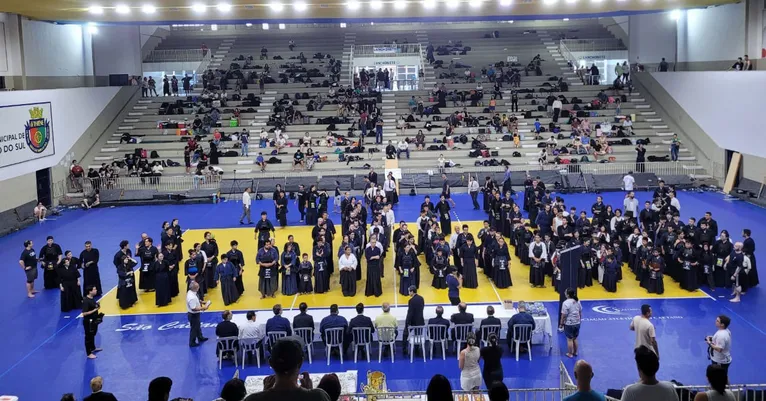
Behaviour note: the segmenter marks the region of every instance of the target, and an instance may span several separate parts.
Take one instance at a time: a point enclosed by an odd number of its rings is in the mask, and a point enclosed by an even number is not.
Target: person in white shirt
[[[35,217],[38,221],[44,221],[47,213],[47,209],[43,204],[42,202],[38,202],[37,206],[35,207],[33,212]]]
[[[625,218],[638,218],[638,201],[635,197],[634,191],[631,191],[625,196],[623,208],[625,213]]]
[[[196,347],[208,339],[203,336],[201,329],[200,313],[207,310],[210,306],[210,302],[201,305],[198,293],[199,285],[196,281],[191,281],[186,297],[187,311],[187,316],[190,326],[189,347]]]
[[[629,192],[634,190],[634,187],[635,179],[632,174],[633,174],[631,170],[628,174],[623,177],[623,188],[624,190]]]
[[[396,190],[396,181],[393,176],[393,175],[390,171],[384,182],[383,186],[383,190],[385,194],[387,201],[392,203],[394,199],[394,193]]]
[[[727,315],[721,315],[716,318],[715,325],[718,331],[712,336],[706,337],[706,342],[710,349],[710,358],[713,364],[720,366],[727,372],[732,361],[731,350],[731,333],[728,328],[732,320]]]
[[[344,248],[344,252],[339,259],[340,283],[342,291],[344,297],[352,297],[356,295],[356,278],[357,258],[351,251],[351,247],[347,246]]]
[[[404,140],[402,140],[398,142],[397,147],[397,158],[400,158],[401,154],[401,153],[405,153],[408,160],[410,157],[409,144]]]
[[[640,380],[639,382],[628,386],[624,389],[621,401],[642,401],[646,400],[659,401],[679,401],[675,387],[671,382],[665,381],[657,381],[656,374],[659,369],[659,357],[646,346],[642,345],[634,350],[636,364],[638,369]]]
[[[561,110],[563,106],[561,100],[558,98],[555,99],[552,105],[553,111],[553,122],[556,123],[558,122],[558,119],[560,115]]]
[[[472,200],[473,204],[473,210],[479,210],[480,207],[478,201],[477,202],[480,187],[478,182],[474,176],[469,175],[468,190]]]
[[[249,187],[245,189],[245,190],[242,196],[243,210],[242,214],[239,220],[240,225],[244,224],[243,220],[247,216],[247,224],[253,224],[251,218],[251,201],[252,203],[250,192],[251,194],[251,188]]]
[[[261,324],[256,322],[257,317],[255,311],[250,311],[246,313],[247,321],[243,325],[239,327],[239,337],[245,339],[251,338],[256,339],[259,343],[264,337],[264,333],[261,328]]]
[[[635,348],[638,348],[642,346],[646,347],[658,355],[658,345],[656,339],[655,329],[650,320],[652,313],[651,305],[645,304],[641,306],[641,315],[635,316],[630,325],[630,330],[636,332]]]
[[[670,205],[676,209],[678,214],[680,214],[681,210],[681,206],[679,201],[674,191],[670,191],[672,192],[669,192],[670,201]]]

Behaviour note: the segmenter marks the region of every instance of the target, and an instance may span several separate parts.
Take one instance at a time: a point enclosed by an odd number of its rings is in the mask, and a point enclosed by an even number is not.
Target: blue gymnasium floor
[[[83,329],[77,313],[61,314],[58,291],[43,291],[33,300],[27,300],[17,261],[24,240],[33,239],[38,250],[48,235],[53,235],[64,250],[71,249],[77,256],[85,240],[92,240],[102,254],[102,280],[105,290],[113,288],[118,280],[109,263],[120,239],[136,241],[141,232],[158,233],[162,221],[178,217],[184,229],[236,227],[241,205],[233,201],[215,205],[131,207],[68,212],[61,216],[0,239],[0,257],[6,264],[8,279],[0,282],[0,322],[5,328],[0,346],[0,393],[19,396],[21,401],[58,399],[63,392],[74,392],[78,400],[89,393],[88,381],[97,374],[105,378],[105,390],[115,393],[121,401],[143,401],[149,380],[162,374],[175,380],[171,398],[184,396],[203,401],[214,399],[223,383],[234,375],[234,367],[217,370],[213,340],[196,349],[187,348],[188,330],[177,325],[186,321],[185,314],[161,314],[106,317],[99,329],[97,344],[105,349],[96,360],[86,360],[83,349]],[[766,296],[759,286],[748,293],[740,304],[731,304],[724,298],[725,290],[714,292],[715,297],[691,299],[652,300],[661,356],[660,378],[678,380],[687,384],[703,384],[706,362],[704,338],[715,331],[714,323],[716,315],[727,314],[732,318],[734,362],[729,372],[733,383],[759,383],[765,380],[759,364],[766,359],[766,313]],[[580,357],[589,361],[595,368],[594,388],[602,389],[621,387],[638,379],[631,353],[635,334],[628,330],[629,321],[638,311],[642,300],[584,301],[584,322],[582,328]],[[304,369],[313,372],[359,370],[359,383],[365,382],[366,370],[379,370],[386,373],[390,390],[423,390],[434,373],[442,373],[451,379],[455,389],[459,389],[459,371],[455,357],[411,364],[398,353],[396,364],[367,362],[326,365],[318,348],[313,365],[304,364]],[[759,247],[766,238],[766,229],[756,223],[766,221],[766,210],[745,203],[728,201],[718,194],[681,193],[679,197],[682,207],[682,221],[710,210],[722,229],[727,229],[739,241],[742,228],[750,228]],[[507,352],[504,360],[505,382],[510,387],[553,387],[558,385],[558,365],[562,357],[570,372],[575,361],[565,358],[566,344],[563,335],[554,332],[552,353],[539,346],[533,347],[533,362],[523,356],[518,363]],[[404,197],[395,209],[398,220],[415,221],[422,197]],[[462,221],[483,220],[483,213],[471,210],[468,195],[456,195],[457,213]],[[595,194],[564,194],[567,205],[589,210]],[[203,315],[203,322],[213,325],[203,330],[208,337],[214,338],[214,325],[220,318],[218,312]],[[269,374],[269,369],[265,363],[261,369],[249,365],[240,377]],[[622,204],[623,193],[604,193],[606,204]],[[262,210],[273,211],[270,201],[261,201],[252,208],[254,217]],[[289,224],[298,224],[298,213],[291,204]],[[548,303],[548,310],[555,317],[557,303]],[[650,194],[640,193],[636,195],[642,204]],[[758,260],[766,260],[764,252],[758,251]]]

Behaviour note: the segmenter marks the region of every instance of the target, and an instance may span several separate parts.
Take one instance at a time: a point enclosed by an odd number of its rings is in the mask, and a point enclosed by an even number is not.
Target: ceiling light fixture
[[[503,6],[507,7],[512,5],[512,0],[500,0],[500,5]]]
[[[276,1],[271,3],[270,3],[269,7],[275,12],[280,12],[283,10],[284,6],[281,2]]]
[[[118,4],[115,8],[115,11],[119,14],[129,14],[131,10],[130,9],[127,5],[122,4]]]
[[[286,25],[282,23],[281,22],[278,26],[279,29],[282,30],[286,29]]]
[[[563,18],[563,22],[564,20],[565,22],[570,20],[568,19],[570,18]]]
[[[383,6],[383,4],[381,0],[374,0],[370,2],[370,7],[374,10],[378,10],[382,8]]]
[[[212,24],[211,27],[211,31],[217,31],[218,29],[218,25],[216,24]]]
[[[398,10],[402,10],[406,8],[407,6],[407,2],[404,0],[395,0],[394,3],[394,7]]]
[[[98,15],[103,14],[103,7],[95,5],[89,7],[88,10],[91,14],[95,14]]]
[[[305,2],[301,1],[299,1],[295,3],[294,2],[293,6],[296,11],[301,12],[306,11],[308,7],[308,6]]]
[[[232,8],[231,4],[225,3],[218,3],[216,7],[219,12],[221,12],[225,13],[230,12]]]
[[[454,9],[458,8],[460,4],[459,0],[448,0],[446,3],[447,7],[450,9]]]
[[[513,24],[515,22],[513,20],[509,20],[508,22],[509,24]]]
[[[269,24],[267,23],[263,23],[262,25],[262,29],[265,30],[269,30]]]
[[[141,9],[143,13],[148,14],[154,14],[156,11],[156,7],[152,5],[143,5]]]
[[[351,0],[346,3],[347,8],[350,10],[358,10],[360,7],[360,2],[356,0]]]
[[[423,7],[427,9],[431,9],[435,8],[436,4],[435,0],[423,0]]]
[[[246,25],[245,23],[246,27],[252,27],[253,24],[251,23],[246,23]]]
[[[207,6],[203,4],[197,3],[196,3],[190,8],[196,13],[203,13],[207,10]]]
[[[344,22],[343,22],[341,23],[340,24],[340,28],[346,28],[347,26],[348,25]]]
[[[483,1],[481,0],[473,0],[469,2],[470,7],[473,8],[480,8],[482,5]]]

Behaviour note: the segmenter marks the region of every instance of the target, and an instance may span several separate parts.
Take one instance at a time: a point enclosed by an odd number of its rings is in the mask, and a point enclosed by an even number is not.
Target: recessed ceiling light
[[[127,5],[121,4],[120,4],[115,7],[115,11],[119,14],[126,14],[130,13],[131,10],[130,9]]]
[[[143,5],[141,9],[143,13],[148,14],[152,14],[156,12],[156,7],[152,5]]]
[[[286,25],[282,23],[278,25],[278,27],[281,31],[282,30],[286,29]]]
[[[246,25],[245,23],[246,27],[252,27],[252,23],[246,23]]]
[[[565,1],[569,4],[574,4],[578,1],[576,0],[567,0]]]
[[[88,10],[91,14],[95,14],[98,15],[103,14],[103,7],[94,5],[89,7]]]
[[[283,10],[284,6],[281,2],[276,1],[270,3],[269,6],[274,12],[280,12]]]
[[[269,24],[267,23],[263,23],[262,25],[262,29],[265,30],[269,30]]]
[[[300,12],[305,11],[308,7],[306,3],[302,1],[298,1],[293,4],[293,6],[295,10]]]
[[[435,0],[423,0],[423,7],[427,9],[431,9],[435,8],[436,4]]]
[[[374,10],[378,10],[382,8],[383,4],[381,0],[373,0],[372,2],[371,0],[370,7]]]
[[[681,15],[681,11],[679,10],[672,10],[670,13],[670,18],[674,20],[676,20],[680,19]]]
[[[360,4],[359,1],[355,0],[351,0],[346,3],[347,8],[350,10],[357,10],[360,8]]]
[[[216,7],[218,11],[223,12],[230,12],[232,8],[231,4],[225,3],[218,3]]]
[[[480,8],[482,5],[482,0],[471,0],[469,3],[470,7],[475,8]]]
[[[395,0],[394,3],[394,7],[399,10],[405,9],[407,6],[407,2],[404,0]]]
[[[446,3],[447,7],[451,9],[455,9],[459,7],[460,3],[459,0],[448,0]]]
[[[218,29],[218,25],[216,24],[212,24],[211,27],[211,31],[217,31]]]
[[[500,5],[503,6],[511,6],[512,4],[512,0],[500,0]]]
[[[206,5],[198,3],[194,4],[191,8],[193,12],[199,13],[203,13],[206,11],[207,7]]]
[[[509,21],[507,22],[511,24],[515,22],[513,20],[509,20]]]
[[[346,28],[347,26],[348,25],[344,22],[343,22],[341,23],[340,24],[340,28]]]
[[[569,18],[563,18],[563,21],[569,21]]]

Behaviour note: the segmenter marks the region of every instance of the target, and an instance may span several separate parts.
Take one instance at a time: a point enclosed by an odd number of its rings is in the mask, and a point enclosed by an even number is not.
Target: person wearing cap
[[[303,345],[295,338],[287,337],[279,340],[273,345],[269,360],[269,364],[274,372],[274,381],[272,386],[262,392],[250,394],[244,401],[331,401],[329,395],[320,388],[312,389],[313,385],[307,372],[301,375],[300,371],[303,361]]]

